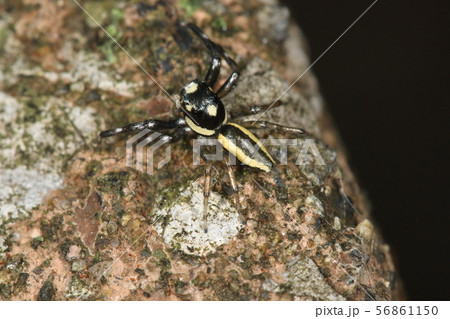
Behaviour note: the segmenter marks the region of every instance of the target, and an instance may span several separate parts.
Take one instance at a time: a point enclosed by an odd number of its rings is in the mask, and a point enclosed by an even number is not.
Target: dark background
[[[349,152],[351,164],[373,205],[373,215],[393,251],[409,300],[449,300],[449,237],[450,229],[448,199],[449,195],[448,144],[448,83],[444,78],[448,71],[449,21],[449,10],[443,1],[394,1],[380,0],[313,66],[313,72],[317,75],[323,95],[334,118]],[[284,0],[309,41],[312,62],[336,40],[373,1],[361,0],[332,1],[328,0]]]

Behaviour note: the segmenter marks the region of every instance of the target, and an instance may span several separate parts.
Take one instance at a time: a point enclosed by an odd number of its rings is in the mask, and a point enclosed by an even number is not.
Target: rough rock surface
[[[150,175],[126,165],[126,136],[98,141],[98,131],[153,117],[167,119],[179,116],[172,100],[111,38],[72,1],[24,0],[0,3],[0,239],[0,300],[387,300],[403,298],[389,250],[370,220],[367,202],[348,167],[343,147],[324,108],[315,77],[308,71],[281,99],[283,105],[267,112],[262,119],[307,129],[311,135],[296,138],[297,146],[290,146],[286,155],[279,146],[270,147],[289,190],[288,200],[278,202],[273,178],[268,174],[241,166],[236,169],[241,210],[246,220],[245,226],[240,222],[223,164],[215,163],[207,235],[202,230],[203,166],[193,166],[192,142],[190,137],[172,145],[170,162]],[[235,1],[147,1],[148,5],[107,1],[84,1],[82,5],[171,96],[189,81],[205,74],[210,57],[200,42],[178,24],[177,17],[194,22],[236,59],[242,74],[239,84],[223,101],[231,114],[255,105],[267,104],[278,98],[309,65],[306,46],[300,31],[289,19],[289,11],[271,0]],[[268,145],[275,138],[293,138],[283,133],[254,130]],[[220,74],[223,80],[229,72],[225,66]]]

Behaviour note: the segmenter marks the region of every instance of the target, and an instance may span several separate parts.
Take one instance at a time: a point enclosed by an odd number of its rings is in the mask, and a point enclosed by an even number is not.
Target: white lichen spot
[[[78,272],[84,270],[86,267],[86,262],[83,260],[76,260],[72,263],[71,270],[74,272]]]
[[[157,231],[171,247],[178,248],[187,254],[202,256],[215,251],[218,246],[228,243],[230,239],[237,235],[239,231],[243,226],[236,208],[232,205],[224,198],[213,192],[212,191],[209,199],[207,225],[208,232],[205,234],[203,219],[203,186],[196,182],[182,192],[180,196],[172,205],[165,209],[157,209],[156,214],[158,219],[155,225]]]
[[[79,131],[82,132],[83,136],[94,134],[99,131],[95,120],[95,110],[91,108],[82,108],[77,106],[71,108],[69,113],[69,117],[72,122]]]
[[[321,216],[324,216],[324,208],[322,203],[317,197],[313,195],[309,195],[306,199],[304,204],[307,211],[312,211],[317,214]]]
[[[3,253],[7,250],[8,246],[6,245],[6,241],[4,237],[0,236],[0,255],[1,257]]]
[[[55,173],[43,173],[33,169],[28,169],[22,165],[13,169],[0,169],[0,225],[10,220],[18,218],[23,216],[27,216],[31,209],[37,206],[45,196],[52,190],[62,187],[63,183],[63,178]]]
[[[53,97],[31,106],[23,102],[20,97],[15,98],[0,91],[0,134],[2,141],[2,146],[0,150],[0,225],[18,218],[28,216],[32,209],[41,203],[42,199],[53,190],[62,187],[64,178],[62,174],[64,163],[81,147],[97,138],[97,134],[103,121],[97,118],[93,109],[89,107],[72,106],[70,102]]]
[[[113,92],[120,95],[128,97],[134,97],[134,89],[138,84],[118,79],[113,67],[99,54],[95,53],[88,53],[81,51],[80,52],[71,54],[64,57],[68,59],[67,64],[70,65],[68,71],[56,73],[51,71],[44,71],[41,67],[31,65],[22,58],[18,58],[11,66],[8,74],[2,74],[0,79],[9,84],[16,83],[21,76],[33,76],[42,77],[51,82],[55,82],[60,81],[71,84],[70,89],[80,93],[86,86],[92,89],[96,88],[107,91]]]
[[[93,294],[93,292],[86,288],[80,281],[76,279],[72,279],[68,284],[65,291],[64,296],[67,298],[75,298],[86,299]]]
[[[333,227],[335,230],[341,230],[341,223],[339,217],[335,216],[334,218]]]
[[[263,282],[262,286],[263,290],[271,292],[279,292],[280,290],[279,286],[276,282],[271,279],[267,279]]]
[[[69,252],[67,253],[66,258],[68,260],[78,259],[80,257],[81,247],[75,245],[71,245],[69,248]]]
[[[357,225],[355,229],[357,234],[358,234],[365,240],[369,242],[371,241],[374,235],[374,231],[372,223],[367,219],[364,220]]]
[[[114,78],[112,70],[109,73],[109,65],[99,54],[89,53],[89,54],[82,51],[75,55],[74,61],[70,61],[73,66],[68,72],[61,72],[59,79],[65,81],[72,83],[76,83],[79,82],[87,84],[92,88],[98,88],[106,91],[110,91],[124,96],[131,97],[134,95],[132,89],[137,85],[123,81],[119,81]]]
[[[84,92],[85,88],[85,86],[83,82],[75,82],[70,85],[70,90],[73,92],[77,92],[81,93]]]
[[[299,255],[286,263],[287,270],[283,275],[286,284],[291,286],[291,292],[300,297],[309,297],[316,300],[345,301],[344,297],[336,292],[330,287],[314,262],[309,258],[300,256]],[[272,280],[268,279],[263,284],[263,289],[276,293],[281,291],[281,286]]]
[[[18,101],[14,98],[0,91],[0,115],[1,121],[5,124],[10,123],[16,120],[17,114],[17,110],[19,109],[19,105]]]

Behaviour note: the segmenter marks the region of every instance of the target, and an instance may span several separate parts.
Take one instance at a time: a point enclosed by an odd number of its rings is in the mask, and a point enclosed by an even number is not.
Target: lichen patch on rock
[[[57,174],[52,172],[44,173],[34,169],[28,169],[24,166],[20,166],[12,169],[0,169],[0,226],[4,223],[20,217],[27,217],[32,208],[38,205],[44,197],[52,190],[62,187],[63,183],[63,178]]]
[[[239,231],[243,226],[236,208],[225,199],[214,192],[212,192],[209,199],[207,223],[207,232],[204,231],[203,214],[203,186],[196,182],[181,192],[179,197],[171,206],[157,210],[156,215],[158,219],[155,226],[159,234],[163,237],[165,242],[172,247],[181,249],[186,254],[202,256],[215,251],[217,247],[228,242],[233,237],[237,235]]]
[[[310,258],[298,256],[287,262],[287,271],[284,275],[287,283],[292,285],[292,290],[296,292],[296,294],[310,296],[317,300],[327,300],[342,301],[347,299],[337,293],[327,284],[315,263]]]
[[[27,216],[30,211],[40,203],[45,196],[52,190],[62,187],[64,178],[63,173],[63,168],[67,161],[71,158],[78,148],[95,139],[98,126],[94,110],[88,107],[71,106],[67,101],[52,97],[43,97],[33,101],[23,98],[15,98],[0,91],[0,136],[2,140],[2,147],[0,151],[0,210],[1,222],[12,220],[21,216]]]

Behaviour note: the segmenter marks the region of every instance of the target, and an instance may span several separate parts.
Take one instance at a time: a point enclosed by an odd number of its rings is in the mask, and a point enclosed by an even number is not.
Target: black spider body
[[[224,105],[220,99],[207,83],[203,81],[196,80],[191,82],[183,88],[180,95],[181,109],[187,118],[186,119],[188,125],[195,133],[205,136],[212,136],[227,122],[227,116]]]

